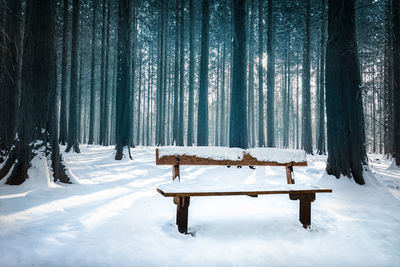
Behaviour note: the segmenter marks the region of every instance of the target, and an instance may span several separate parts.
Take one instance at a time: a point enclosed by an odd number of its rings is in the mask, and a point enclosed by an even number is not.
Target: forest
[[[232,1],[228,0],[124,1],[105,0],[81,1],[37,1],[9,0],[1,4],[1,65],[0,142],[3,160],[8,159],[0,174],[3,179],[18,160],[7,183],[18,184],[26,180],[26,172],[33,154],[26,152],[36,139],[49,144],[55,171],[55,180],[66,181],[57,144],[67,145],[66,151],[80,152],[80,144],[116,145],[116,160],[123,158],[123,147],[165,145],[190,146],[275,147],[304,149],[308,153],[328,154],[327,172],[331,174],[353,176],[358,183],[363,184],[362,165],[367,163],[366,152],[383,153],[400,164],[399,153],[399,4],[397,0],[321,1],[310,0],[300,1]]]
[[[0,0],[0,230],[0,266],[276,266],[400,266],[399,218],[400,204],[400,0]],[[180,186],[197,192],[177,193]],[[213,191],[204,191],[205,185],[210,185]]]

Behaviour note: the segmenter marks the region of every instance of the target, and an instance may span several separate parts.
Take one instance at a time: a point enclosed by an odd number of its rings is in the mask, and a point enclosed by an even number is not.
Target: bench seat
[[[231,196],[244,195],[252,197],[258,197],[258,195],[284,194],[288,194],[291,200],[299,200],[299,219],[305,229],[311,225],[311,204],[315,199],[315,193],[331,193],[332,189],[297,184],[293,184],[274,186],[269,186],[265,184],[255,184],[234,186],[208,185],[203,185],[196,183],[172,183],[161,185],[156,189],[160,194],[166,197],[173,197],[174,201],[177,206],[176,222],[179,232],[183,233],[187,233],[188,225],[188,209],[190,202],[190,197],[211,196]]]

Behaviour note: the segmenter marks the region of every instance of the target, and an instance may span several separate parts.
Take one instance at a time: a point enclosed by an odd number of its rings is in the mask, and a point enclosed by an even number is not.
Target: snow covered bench
[[[288,194],[291,200],[300,200],[299,220],[305,228],[311,225],[311,204],[315,199],[315,193],[328,193],[333,191],[331,189],[300,185],[296,185],[292,175],[293,171],[293,166],[307,166],[305,152],[300,150],[292,150],[269,148],[258,148],[245,150],[237,148],[215,147],[164,147],[156,149],[156,165],[172,165],[172,176],[174,183],[162,185],[156,190],[165,197],[174,197],[174,202],[177,206],[176,222],[179,232],[183,233],[187,233],[188,217],[188,209],[190,202],[190,197],[209,196],[224,196],[245,195],[253,197],[258,197],[258,195],[279,194]],[[286,170],[287,185],[273,187],[262,184],[241,185],[238,187],[228,185],[223,187],[219,186],[190,183],[176,183],[180,181],[179,165],[214,165],[237,166],[284,166]]]

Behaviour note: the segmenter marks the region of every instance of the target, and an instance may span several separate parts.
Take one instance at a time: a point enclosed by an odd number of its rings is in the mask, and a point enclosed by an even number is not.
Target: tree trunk
[[[393,50],[393,60],[394,82],[393,90],[394,116],[394,134],[395,132],[394,141],[394,155],[397,166],[400,166],[400,19],[399,0],[392,0],[392,14]]]
[[[176,143],[180,146],[184,146],[184,71],[185,67],[184,62],[184,0],[180,0],[180,76],[179,74],[180,78],[179,101],[179,118],[178,143]]]
[[[194,144],[194,66],[195,62],[194,51],[194,13],[193,0],[189,0],[189,54],[190,52],[189,59],[189,92],[188,115],[187,145],[190,146]]]
[[[393,71],[392,61],[393,57],[392,48],[392,41],[391,8],[391,0],[386,0],[385,13],[385,42],[384,53],[385,57],[384,74],[384,98],[385,102],[384,109],[384,153],[388,156],[393,154],[394,136],[393,129],[394,125],[393,116]]]
[[[197,123],[198,121],[197,134],[197,146],[208,146],[208,73],[209,51],[209,37],[210,15],[209,0],[202,0],[202,27],[201,44],[200,67],[200,73],[199,77],[200,83],[199,91],[198,116]]]
[[[318,97],[319,107],[319,124],[318,128],[319,130],[317,144],[317,153],[321,155],[326,154],[325,147],[325,82],[324,78],[325,70],[325,26],[326,22],[325,17],[325,13],[326,5],[325,0],[322,0],[321,9],[322,7],[321,14],[321,29],[320,52],[320,65],[319,70],[320,68],[319,79],[319,93]]]
[[[255,9],[254,0],[251,0],[251,10],[249,28],[249,54],[248,59],[249,57],[248,88],[248,97],[247,101],[248,107],[248,136],[250,148],[255,146],[255,138],[254,115],[254,54],[253,50],[254,44],[254,27]]]
[[[94,142],[95,110],[96,95],[95,90],[95,68],[96,64],[95,60],[96,54],[95,55],[96,45],[96,11],[97,9],[96,0],[92,0],[92,6],[93,10],[92,19],[92,41],[91,46],[92,44],[91,59],[91,79],[90,100],[90,114],[89,135],[88,144],[93,144]]]
[[[48,178],[69,184],[71,180],[67,177],[58,146],[57,116],[56,64],[56,44],[55,21],[55,1],[49,0],[26,0],[26,13],[25,36],[21,82],[21,103],[25,103],[19,109],[18,139],[14,140],[13,149],[9,152],[7,160],[0,171],[0,180],[8,175],[7,184],[22,184],[29,177],[28,170],[32,167],[37,167],[37,164],[43,164],[53,176]]]
[[[305,28],[305,35],[303,51],[303,60],[302,83],[302,146],[306,153],[313,154],[312,141],[311,113],[311,108],[310,85],[310,0],[307,0],[306,3]]]
[[[268,0],[268,13],[267,44],[267,54],[268,58],[267,67],[267,147],[275,147],[275,139],[274,135],[275,131],[274,120],[274,97],[275,91],[274,93],[275,75],[275,47],[274,42],[275,28],[273,16],[273,0]]]
[[[5,48],[3,61],[6,64],[2,66],[4,73],[2,80],[0,76],[1,83],[0,88],[0,150],[4,150],[8,151],[11,147],[15,138],[18,124],[18,118],[17,113],[20,88],[20,68],[21,46],[22,37],[21,32],[22,10],[22,5],[21,0],[8,0],[6,10],[7,10],[5,30],[6,37],[5,40]]]
[[[259,40],[258,55],[259,59],[258,70],[258,95],[259,99],[258,114],[258,147],[265,147],[264,124],[264,102],[263,79],[263,15],[262,17],[263,11],[263,1],[258,1],[258,31],[259,35],[258,36]]]
[[[78,141],[78,68],[79,70],[78,61],[79,38],[80,10],[80,5],[79,0],[73,0],[72,28],[72,36],[71,59],[71,70],[70,93],[70,106],[69,110],[68,135],[68,144],[65,152],[69,152],[71,148],[73,148],[73,152],[80,153]]]
[[[102,11],[102,40],[101,53],[100,86],[100,118],[99,116],[100,121],[99,144],[104,146],[105,140],[105,101],[106,103],[105,96],[105,55],[106,43],[105,45],[106,39],[106,0],[103,0]]]
[[[232,85],[231,98],[230,120],[229,147],[235,147],[246,148],[248,147],[246,103],[246,34],[246,0],[234,0],[233,5],[234,30],[233,47]]]
[[[105,58],[106,56],[105,69],[104,94],[105,98],[104,109],[104,145],[108,146],[109,144],[109,135],[110,129],[109,122],[110,92],[109,76],[110,68],[110,22],[111,0],[108,0],[107,17],[106,43],[106,53]]]
[[[63,13],[63,24],[62,45],[62,49],[61,84],[61,95],[60,118],[60,144],[65,145],[68,137],[67,126],[68,126],[67,113],[67,86],[68,50],[69,23],[69,0],[64,0]]]
[[[124,147],[128,147],[129,152],[130,129],[129,112],[130,99],[130,86],[131,44],[131,0],[120,0],[118,7],[118,49],[117,78],[116,101],[116,153],[115,160],[121,160],[123,156],[123,151]],[[131,158],[130,151],[128,156]]]
[[[326,53],[326,108],[327,114],[328,148],[327,173],[336,176],[338,179],[342,174],[349,177],[353,177],[358,184],[364,184],[362,165],[366,163],[363,112],[361,85],[355,29],[355,19],[354,0],[340,0],[342,1],[329,0],[328,5],[328,39]]]

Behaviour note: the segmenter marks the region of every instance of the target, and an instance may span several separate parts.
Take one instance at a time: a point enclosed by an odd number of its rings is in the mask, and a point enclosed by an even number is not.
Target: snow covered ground
[[[68,166],[80,183],[72,185],[55,185],[43,180],[46,176],[32,178],[21,186],[0,185],[0,266],[215,266],[400,266],[400,169],[392,166],[380,155],[370,155],[370,164],[365,186],[358,186],[347,178],[336,179],[324,174],[326,156],[308,156],[309,166],[295,168],[296,183],[306,183],[332,188],[334,193],[317,194],[317,199],[312,205],[312,227],[308,230],[303,229],[298,219],[298,202],[289,200],[287,195],[272,195],[253,198],[243,196],[229,197],[204,197],[192,198],[189,210],[189,230],[193,235],[179,235],[175,225],[175,208],[171,198],[165,198],[156,192],[156,186],[171,182],[171,168],[167,166],[156,166],[154,148],[137,148],[133,150],[134,161],[124,160],[120,162],[113,161],[113,147],[89,147],[81,145],[82,153],[65,155]],[[267,183],[275,186],[286,182],[285,171],[283,167],[259,167],[253,171],[248,168],[187,166],[181,169],[181,181],[202,180],[208,183]]]

